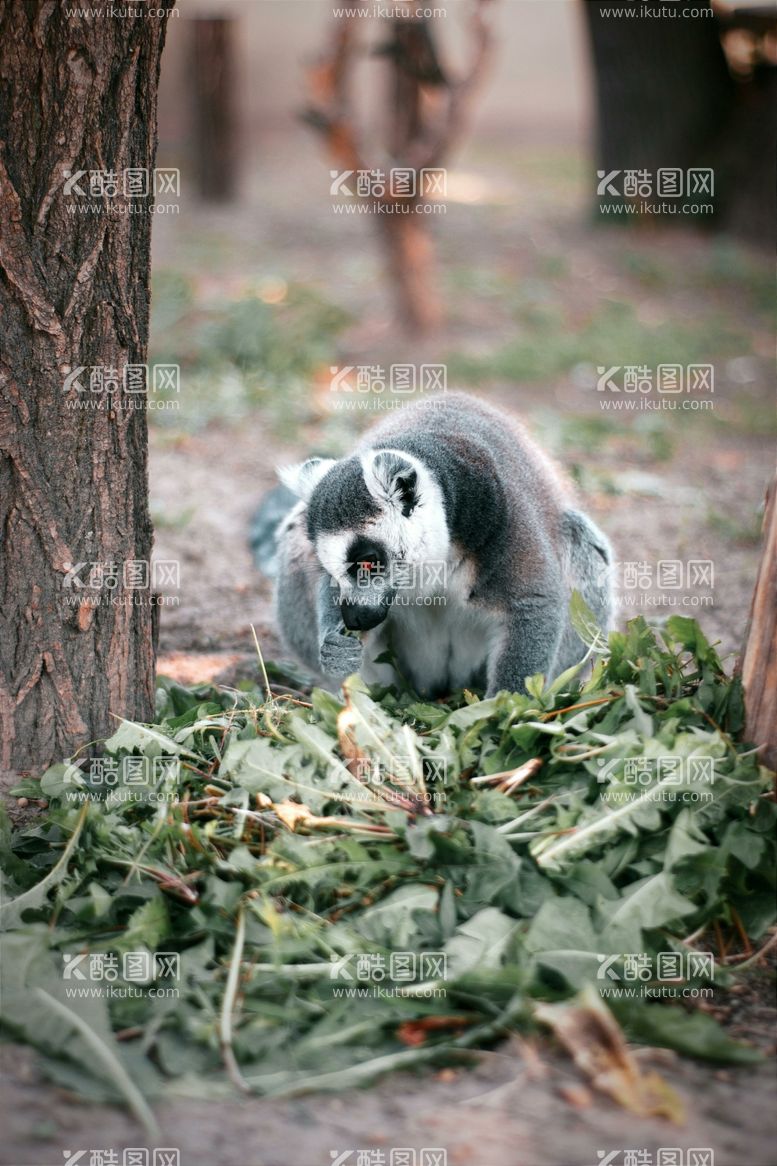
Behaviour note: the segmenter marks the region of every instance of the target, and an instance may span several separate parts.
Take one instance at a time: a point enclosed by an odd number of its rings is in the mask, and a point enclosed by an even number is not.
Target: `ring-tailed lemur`
[[[558,473],[512,417],[468,396],[451,393],[402,410],[368,430],[351,456],[338,461],[316,458],[279,472],[283,483],[265,499],[255,519],[253,541],[258,563],[275,576],[275,606],[283,639],[298,658],[329,685],[357,671],[369,682],[388,683],[397,678],[393,665],[378,660],[389,648],[400,672],[422,695],[436,696],[467,686],[485,687],[489,696],[501,690],[524,691],[525,678],[542,672],[549,680],[582,658],[585,648],[569,621],[568,607],[572,589],[577,589],[604,630],[611,619],[610,548],[607,539],[585,515],[571,507],[570,491]],[[359,640],[346,632],[364,632]]]

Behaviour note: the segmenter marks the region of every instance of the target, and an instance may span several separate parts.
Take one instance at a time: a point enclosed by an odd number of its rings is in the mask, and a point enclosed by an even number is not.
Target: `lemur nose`
[[[340,606],[341,617],[346,629],[353,631],[367,631],[377,626],[385,620],[388,613],[388,604],[381,600],[377,602],[371,602],[355,600],[344,600]]]

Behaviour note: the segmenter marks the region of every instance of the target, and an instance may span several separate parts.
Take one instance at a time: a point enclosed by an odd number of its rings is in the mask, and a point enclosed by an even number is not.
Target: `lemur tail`
[[[299,500],[297,496],[283,484],[278,484],[265,494],[251,520],[249,539],[249,544],[257,567],[269,578],[274,578],[277,574],[277,536],[280,525]]]

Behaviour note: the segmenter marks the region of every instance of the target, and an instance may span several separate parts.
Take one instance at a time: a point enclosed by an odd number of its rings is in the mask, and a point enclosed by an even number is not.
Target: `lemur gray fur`
[[[366,432],[350,456],[338,461],[316,458],[279,472],[283,483],[264,500],[254,524],[254,545],[260,565],[275,576],[275,607],[282,636],[289,649],[330,688],[355,671],[368,682],[391,683],[397,679],[394,666],[377,660],[389,647],[400,673],[421,695],[438,696],[462,687],[481,687],[490,695],[502,690],[525,692],[525,678],[541,672],[550,680],[581,659],[586,650],[569,619],[571,590],[577,589],[605,631],[613,614],[610,581],[611,550],[607,539],[588,517],[573,507],[570,488],[513,417],[467,395],[445,394],[394,413]]]

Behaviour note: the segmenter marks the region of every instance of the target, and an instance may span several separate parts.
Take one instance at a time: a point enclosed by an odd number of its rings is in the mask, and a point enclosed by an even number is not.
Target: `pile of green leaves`
[[[105,745],[107,757],[176,757],[178,773],[159,799],[119,784],[107,793],[71,762],[58,765],[13,792],[49,801],[45,814],[2,841],[5,874],[3,1021],[7,1031],[39,1048],[51,1075],[93,1096],[122,1096],[142,1115],[144,1097],[165,1088],[215,1095],[234,1086],[272,1095],[361,1083],[390,1068],[456,1059],[535,1021],[535,1008],[591,991],[603,956],[710,948],[703,930],[714,921],[733,922],[756,943],[774,919],[774,809],[768,776],[741,738],[743,697],[694,621],[672,616],[660,636],[639,617],[615,634],[583,683],[574,670],[547,687],[535,677],[528,695],[503,694],[483,701],[467,691],[448,703],[422,703],[409,691],[364,689],[354,677],[346,687],[346,703],[320,690],[304,699],[161,683],[154,726],[124,722]],[[181,953],[180,997],[155,997],[151,986],[122,998],[72,998],[63,977],[62,953],[121,953],[142,950]],[[607,1000],[628,1037],[715,1060],[753,1060],[755,1051],[731,1041],[709,1015],[662,1002]],[[448,976],[437,984],[380,982],[384,991],[336,995],[335,988],[373,988],[352,976],[357,956],[390,958],[391,952],[445,952]],[[665,799],[666,783],[656,773],[636,788],[623,777],[627,758],[713,758],[707,800]],[[446,763],[430,805],[429,759]],[[332,978],[333,965],[345,960],[352,982]],[[733,973],[717,965],[718,986]],[[511,793],[496,788],[512,775]],[[366,759],[382,763],[374,778]]]

